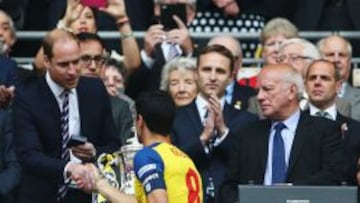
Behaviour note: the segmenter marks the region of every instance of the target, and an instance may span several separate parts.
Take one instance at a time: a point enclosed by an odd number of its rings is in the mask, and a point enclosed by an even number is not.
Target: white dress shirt
[[[147,68],[151,69],[155,61],[152,57],[147,55],[147,53],[142,49],[140,53],[141,58],[144,63],[145,64]],[[174,45],[171,44],[166,42],[162,42],[164,43],[161,43],[161,47],[162,51],[165,61],[168,61],[168,55],[170,47]],[[179,45],[177,44],[176,43],[176,48],[180,56],[181,56],[183,52]]]
[[[300,110],[298,110],[288,118],[282,122],[286,127],[281,132],[281,136],[284,142],[285,152],[285,158],[286,168],[288,168],[290,154],[293,142],[300,117]],[[275,134],[275,130],[274,127],[280,122],[278,121],[274,122],[272,122],[271,127],[271,129],[268,142],[268,153],[266,169],[264,177],[264,185],[271,185],[272,183],[272,167],[273,145],[273,139]]]
[[[347,82],[343,82],[341,85],[341,87],[337,95],[339,96],[337,97],[343,98],[345,93],[346,86],[349,85]]]
[[[233,79],[227,86],[225,92],[225,97],[226,101],[230,106],[231,104],[232,98],[234,90],[235,85],[235,81]]]
[[[69,91],[69,135],[70,137],[74,135],[78,136],[82,135],[80,133],[81,126],[79,110],[77,93],[75,88],[74,88]],[[62,110],[62,106],[64,97],[63,93],[65,89],[54,81],[52,79],[49,74],[49,72],[47,72],[45,78],[46,76],[46,81],[51,91],[54,95],[58,104],[58,106],[61,113]],[[70,151],[70,162],[79,163],[81,163],[81,160],[74,156],[71,150]],[[66,179],[67,164],[64,170],[64,176]]]

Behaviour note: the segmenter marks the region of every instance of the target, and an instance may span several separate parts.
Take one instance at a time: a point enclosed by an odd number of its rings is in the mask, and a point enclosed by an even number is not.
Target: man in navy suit
[[[285,64],[277,64],[263,67],[259,75],[258,80],[259,91],[257,98],[264,114],[268,119],[258,121],[240,129],[238,139],[234,141],[233,150],[230,157],[231,160],[227,178],[221,189],[221,198],[222,202],[234,202],[238,199],[237,188],[237,184],[252,184],[271,185],[280,183],[288,183],[300,185],[332,185],[341,184],[343,180],[343,149],[341,143],[340,126],[330,120],[310,116],[305,113],[300,113],[299,103],[303,89],[303,83],[302,76],[290,66]]]
[[[54,202],[91,202],[91,195],[77,189],[88,189],[92,187],[94,181],[82,162],[94,160],[102,152],[112,153],[119,148],[120,140],[115,136],[110,104],[106,90],[101,80],[92,78],[80,77],[80,70],[81,66],[79,41],[74,34],[63,30],[54,30],[47,35],[42,44],[44,51],[47,72],[45,76],[29,86],[17,89],[13,105],[14,123],[15,134],[14,139],[19,160],[24,170],[23,177],[20,184],[17,198],[17,202],[31,203]],[[73,146],[68,145],[70,138],[81,137],[85,139],[84,143]],[[76,185],[68,182],[70,178],[75,180]]]
[[[3,108],[8,106],[12,99],[14,95],[14,90],[16,70],[16,62],[11,60],[8,56],[12,47],[16,41],[15,25],[13,21],[9,15],[4,11],[0,9],[0,28],[1,26],[0,33],[0,63],[1,67],[0,82],[1,82],[0,89],[0,107]]]
[[[234,61],[232,53],[222,45],[212,45],[204,48],[199,55],[197,63],[196,77],[199,89],[199,94],[193,102],[186,106],[182,107],[177,110],[172,132],[171,134],[172,142],[190,156],[201,173],[204,188],[205,202],[219,202],[217,198],[218,188],[224,179],[225,171],[228,165],[228,154],[230,150],[229,145],[233,136],[233,132],[239,127],[245,125],[251,121],[256,120],[256,116],[242,110],[238,110],[229,105],[225,101],[225,88],[232,79],[232,73]]]
[[[0,202],[5,203],[13,203],[13,194],[14,189],[20,181],[21,173],[20,165],[17,160],[15,153],[14,146],[12,142],[13,138],[13,134],[10,114],[4,110],[0,110],[0,186],[1,184],[0,191]]]
[[[335,63],[322,59],[313,62],[308,68],[305,81],[306,88],[309,96],[309,108],[306,112],[313,116],[317,116],[324,117],[337,122],[341,125],[342,139],[344,145],[346,165],[346,183],[352,185],[357,185],[356,173],[357,171],[357,161],[360,154],[360,137],[358,133],[360,130],[360,123],[357,121],[343,115],[337,110],[337,106],[335,99],[341,86],[341,77],[339,71],[336,67]]]

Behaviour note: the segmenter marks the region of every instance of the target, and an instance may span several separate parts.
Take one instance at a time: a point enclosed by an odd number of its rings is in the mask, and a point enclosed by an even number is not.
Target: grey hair
[[[298,35],[298,30],[296,26],[288,20],[287,19],[278,17],[279,18],[275,18],[271,19],[268,23],[267,22],[261,32],[260,36],[260,40],[263,45],[267,39],[272,36],[279,35],[283,35],[287,38],[297,37]]]
[[[232,50],[228,49],[232,52],[233,51],[236,53],[233,53],[234,57],[238,57],[243,55],[241,47],[241,44],[239,40],[233,36],[224,34],[226,35],[219,35],[210,39],[207,44],[207,46],[215,44],[224,45],[220,43],[217,43],[216,40],[222,39],[226,39],[231,41],[235,46],[235,50]]]
[[[176,70],[180,70],[191,71],[195,73],[196,69],[196,61],[194,58],[184,57],[178,57],[166,63],[163,68],[161,76],[160,89],[166,91],[170,90],[169,89],[169,76],[172,71]]]
[[[318,41],[316,45],[322,56],[323,58],[324,56],[324,55],[322,51],[324,46],[325,41],[329,38],[335,36],[340,38],[344,40],[346,44],[350,59],[352,56],[352,46],[350,42],[346,39],[336,34],[333,34],[329,36],[321,39]]]
[[[16,38],[16,30],[14,22],[12,19],[4,10],[0,9],[0,13],[6,16],[9,22],[10,32],[11,30],[11,35],[15,40]]]
[[[303,96],[305,90],[304,89],[304,83],[302,75],[294,69],[288,69],[290,70],[283,74],[282,80],[288,84],[291,85],[295,85],[297,89],[297,99],[300,101]]]
[[[312,59],[311,61],[316,60],[321,58],[320,52],[319,51],[314,44],[302,38],[292,38],[285,41],[281,45],[279,48],[279,51],[283,50],[286,46],[294,44],[298,44],[302,46],[303,48],[303,56],[308,57]]]

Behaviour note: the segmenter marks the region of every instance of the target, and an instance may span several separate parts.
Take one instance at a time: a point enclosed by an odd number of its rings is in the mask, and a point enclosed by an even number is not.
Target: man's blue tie
[[[273,140],[273,144],[272,165],[272,183],[274,184],[279,183],[283,183],[285,182],[286,172],[285,151],[284,142],[281,136],[281,131],[286,127],[283,123],[279,123],[274,127],[275,131],[275,134]]]
[[[70,138],[69,133],[69,92],[70,91],[66,90],[63,93],[63,100],[61,112],[61,126],[62,144],[61,159],[66,162],[70,161],[70,152],[67,146],[67,144]],[[70,179],[66,179],[60,186],[58,190],[57,197],[59,202],[64,198],[67,192],[68,188],[68,184],[70,183]]]

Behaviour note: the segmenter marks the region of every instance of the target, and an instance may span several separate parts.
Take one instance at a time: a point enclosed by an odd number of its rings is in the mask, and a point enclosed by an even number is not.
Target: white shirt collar
[[[314,104],[309,103],[309,107],[310,115],[315,116],[317,112],[321,111],[322,112],[326,112],[330,115],[332,120],[336,120],[337,112],[335,103],[328,108],[324,110],[322,110],[313,105]]]
[[[340,89],[337,95],[339,96],[337,97],[343,98],[345,93],[346,86],[348,85],[347,82],[342,82],[341,88]]]
[[[289,117],[286,120],[282,121],[277,121],[272,123],[272,129],[280,122],[282,122],[286,126],[288,130],[294,134],[295,134],[296,128],[298,124],[300,117],[300,109],[299,109],[295,112]]]
[[[56,83],[51,77],[49,73],[50,72],[46,72],[45,78],[48,85],[50,89],[55,96],[57,98],[61,98],[63,91],[64,93],[65,88]],[[70,91],[70,93],[73,93],[75,90],[75,88],[72,88]]]

